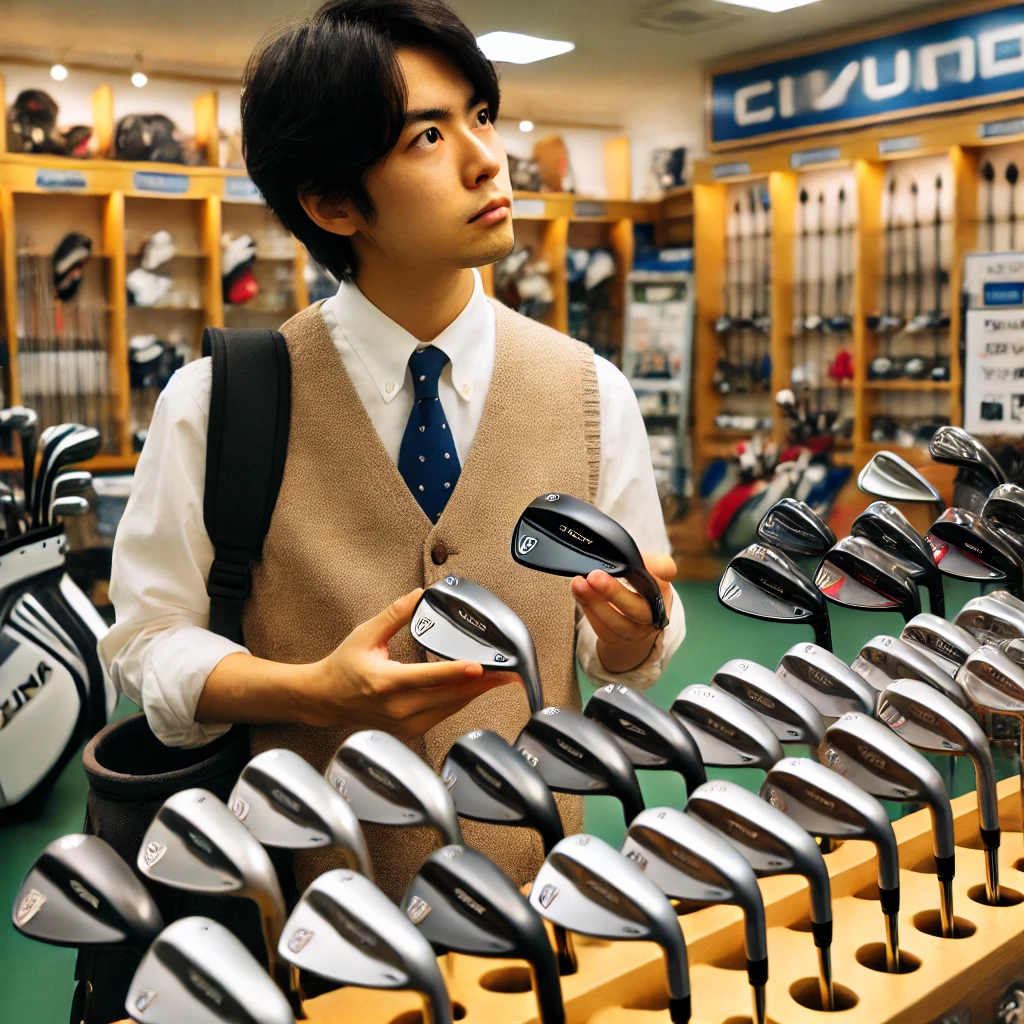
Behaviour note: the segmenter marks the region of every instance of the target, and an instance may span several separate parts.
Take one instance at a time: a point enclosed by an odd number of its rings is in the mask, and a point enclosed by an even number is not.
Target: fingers
[[[652,620],[651,611],[646,599],[627,587],[619,580],[600,570],[596,570],[588,574],[585,581],[596,594],[605,601],[612,604],[626,617],[642,624],[650,624]],[[584,596],[588,596],[584,590]]]
[[[461,660],[459,661],[444,661],[405,663],[390,661],[380,668],[389,688],[433,688],[462,682],[468,679],[478,679],[484,675],[484,669],[479,663]]]
[[[417,588],[393,602],[374,617],[361,624],[353,630],[351,636],[358,639],[359,644],[369,647],[384,645],[403,627],[408,624],[423,592],[422,588]]]
[[[508,683],[507,673],[488,673],[481,678],[451,685],[447,688],[407,692],[392,699],[388,710],[402,730],[418,734],[460,710],[482,694]],[[505,680],[491,676],[506,676]]]
[[[646,610],[646,623],[636,621],[625,616],[609,603],[590,583],[588,579],[578,577],[573,580],[572,590],[599,639],[611,644],[626,642],[637,642],[650,637],[652,631],[650,609]],[[636,595],[629,595],[637,599],[646,607],[646,603]]]
[[[677,572],[677,567],[673,558],[666,554],[642,554],[646,569],[658,580],[670,582],[675,579]]]

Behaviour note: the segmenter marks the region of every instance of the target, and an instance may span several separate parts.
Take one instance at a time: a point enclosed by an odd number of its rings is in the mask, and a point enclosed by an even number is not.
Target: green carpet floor
[[[7,966],[0,1005],[0,1019],[6,1024],[64,1024],[67,1020],[73,984],[74,951],[33,943],[21,937],[7,921],[17,887],[36,854],[53,838],[82,829],[86,784],[79,758],[74,758],[66,768],[44,805],[35,812],[0,816],[0,944],[0,964]],[[687,618],[687,635],[683,645],[650,695],[666,708],[684,686],[708,681],[716,669],[731,658],[744,657],[774,668],[782,654],[795,642],[811,639],[808,628],[770,625],[729,613],[718,604],[713,584],[679,584]],[[835,652],[849,663],[866,640],[879,633],[898,634],[903,622],[898,615],[852,612],[832,607]],[[586,800],[586,829],[618,845],[625,830],[619,803],[607,797],[591,797]],[[646,805],[682,804],[686,794],[679,779],[651,772],[641,775]],[[947,603],[951,613],[978,592],[975,586],[946,582]],[[729,777],[756,790],[764,776],[756,770],[710,771],[711,777]],[[973,774],[969,763],[958,763],[953,795],[973,789]],[[1016,763],[997,754],[997,769],[1000,779],[1016,772]],[[119,716],[135,709],[122,699]],[[584,700],[593,690],[584,685]]]

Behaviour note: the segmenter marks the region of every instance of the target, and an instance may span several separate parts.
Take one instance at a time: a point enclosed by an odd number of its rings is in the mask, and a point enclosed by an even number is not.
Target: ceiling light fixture
[[[754,9],[770,13],[779,13],[818,2],[820,0],[718,0],[718,2],[726,3],[731,5]]]
[[[534,123],[529,120],[522,120],[519,124],[519,130],[524,133],[532,132],[534,128]]]
[[[134,86],[138,88],[144,87],[148,82],[148,77],[143,70],[142,65],[142,59],[141,54],[136,56],[135,61],[135,69],[131,77],[131,81]]]
[[[477,44],[490,61],[520,64],[526,64],[568,53],[575,49],[575,44],[564,41],[551,40],[513,32],[495,31],[477,38]]]
[[[50,70],[50,74],[51,78],[58,82],[66,80],[69,73],[67,68],[62,63],[58,62],[53,65]]]

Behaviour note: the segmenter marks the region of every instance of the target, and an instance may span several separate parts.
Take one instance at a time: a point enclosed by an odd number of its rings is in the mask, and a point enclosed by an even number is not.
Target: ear
[[[354,235],[358,230],[358,224],[353,220],[351,204],[332,198],[304,194],[300,192],[298,196],[299,201],[305,212],[316,225],[326,231],[348,237]]]

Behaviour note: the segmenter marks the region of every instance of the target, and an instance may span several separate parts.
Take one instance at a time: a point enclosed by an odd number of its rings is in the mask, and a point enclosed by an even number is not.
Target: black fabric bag
[[[243,607],[251,591],[251,562],[259,558],[283,475],[290,417],[290,362],[283,337],[277,331],[206,328],[202,355],[211,357],[213,369],[205,484],[204,521],[216,553],[207,585],[211,600],[210,630],[241,644]],[[250,755],[248,727],[235,726],[224,736],[202,747],[188,750],[165,747],[152,733],[142,712],[102,728],[85,747],[83,761],[89,785],[84,832],[102,837],[134,868],[142,838],[157,810],[171,794],[199,786],[226,800]],[[125,996],[142,954],[121,946],[80,950],[76,968],[77,987],[71,1013],[71,1024],[105,1024],[125,1018]],[[210,916],[232,930],[265,965],[266,960],[258,910],[249,899],[180,892],[141,877],[168,922],[187,915]],[[271,852],[288,906],[296,900],[290,851]]]

